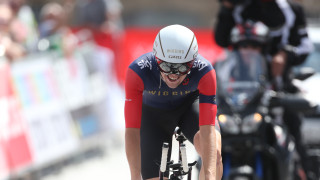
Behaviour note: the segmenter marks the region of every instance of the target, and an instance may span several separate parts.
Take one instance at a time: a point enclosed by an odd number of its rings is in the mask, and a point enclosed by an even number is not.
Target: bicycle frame
[[[179,128],[176,128],[174,135],[175,135],[175,139],[179,142],[179,161],[178,163],[174,163],[172,159],[170,162],[167,162],[167,158],[169,147],[169,143],[165,142],[163,144],[162,150],[162,154],[159,174],[160,180],[163,180],[165,172],[169,171],[170,172],[171,170],[172,174],[170,176],[169,180],[182,180],[183,176],[187,175],[188,180],[191,180],[192,174],[192,166],[196,165],[197,161],[195,161],[192,163],[187,163],[186,147],[184,143],[187,139]]]

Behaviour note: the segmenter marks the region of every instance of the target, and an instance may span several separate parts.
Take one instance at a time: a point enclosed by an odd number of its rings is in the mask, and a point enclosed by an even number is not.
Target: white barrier
[[[10,121],[8,103],[8,97],[0,97],[0,179],[4,179],[9,175],[15,174],[21,169],[29,171],[36,170],[64,159],[87,148],[99,146],[104,146],[103,142],[99,138],[107,132],[108,117],[111,112],[100,106],[105,104],[107,94],[109,90],[108,84],[113,75],[111,71],[114,56],[111,50],[90,44],[84,44],[75,52],[74,56],[69,59],[59,57],[54,53],[44,53],[34,54],[19,62],[12,64],[10,68],[10,83],[14,90],[14,98],[19,101],[18,109],[15,109],[15,113],[21,114],[21,124],[7,126]],[[11,136],[13,132],[24,135],[26,143],[14,152],[9,147],[5,140],[5,132]],[[24,151],[30,153],[29,161],[24,162],[20,165],[13,166],[7,160]]]

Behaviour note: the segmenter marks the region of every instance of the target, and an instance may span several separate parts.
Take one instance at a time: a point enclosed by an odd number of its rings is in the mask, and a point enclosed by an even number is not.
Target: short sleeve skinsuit
[[[126,128],[140,128],[141,164],[141,168],[143,179],[157,177],[159,173],[159,164],[161,157],[161,149],[163,142],[167,142],[171,143],[174,130],[178,125],[186,137],[192,142],[195,135],[201,125],[216,125],[216,129],[220,130],[216,118],[216,113],[217,109],[215,97],[216,93],[216,75],[211,63],[200,55],[195,60],[190,72],[179,86],[173,89],[168,87],[164,81],[160,77],[160,73],[154,54],[151,52],[141,56],[131,63],[127,71],[125,87],[126,93],[125,110]]]

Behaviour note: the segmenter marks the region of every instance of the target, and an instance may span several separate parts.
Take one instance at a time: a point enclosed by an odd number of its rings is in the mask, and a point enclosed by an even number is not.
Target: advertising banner
[[[22,108],[22,116],[25,120],[28,131],[28,138],[33,159],[33,165],[38,166],[45,164],[68,155],[77,148],[78,140],[73,133],[74,128],[70,116],[61,100],[61,95],[57,88],[57,84],[52,71],[52,62],[48,55],[42,55],[44,56],[29,57],[29,59],[13,64],[11,68],[14,88]]]
[[[57,86],[61,94],[64,103],[71,114],[71,116],[77,128],[77,134],[82,138],[83,138],[100,133],[104,126],[107,116],[106,107],[102,108],[95,108],[98,106],[102,105],[106,98],[109,89],[108,88],[112,72],[110,68],[113,61],[113,52],[107,48],[96,46],[90,43],[87,43],[79,46],[73,57],[57,59],[53,64],[54,73],[57,80]]]
[[[81,56],[75,57],[67,59],[63,58],[57,59],[52,65],[53,69],[53,73],[57,83],[56,88],[60,93],[63,102],[67,109],[70,111],[77,109],[87,104],[87,97],[90,93],[87,82],[88,82],[88,74],[85,63]]]
[[[16,171],[27,166],[31,164],[32,160],[31,156],[28,142],[26,136],[26,129],[21,116],[21,112],[20,107],[17,100],[14,95],[12,90],[12,86],[9,65],[4,62],[6,61],[0,61],[0,88],[1,86],[0,95],[0,179],[12,172]]]
[[[108,97],[113,96],[115,89],[110,88],[116,79],[114,75],[114,53],[111,49],[91,43],[83,43],[78,47],[73,56],[67,58],[58,56],[55,52],[49,52],[33,54],[28,55],[25,59],[9,64],[5,61],[0,60],[0,179],[6,179],[9,175],[13,175],[21,170],[27,172],[34,169],[39,170],[43,167],[67,158],[72,155],[88,148],[94,148],[104,143],[96,140],[110,130],[111,124],[111,114],[115,114],[108,108],[111,103]]]

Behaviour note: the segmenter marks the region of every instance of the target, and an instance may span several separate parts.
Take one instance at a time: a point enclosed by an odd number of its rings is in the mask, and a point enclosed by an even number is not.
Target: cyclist
[[[221,5],[215,29],[215,37],[216,43],[222,47],[227,47],[231,44],[230,37],[232,28],[237,24],[241,24],[250,19],[264,23],[270,30],[269,35],[270,41],[268,46],[268,50],[270,71],[270,79],[273,83],[275,90],[284,91],[291,93],[297,93],[298,89],[292,84],[291,68],[304,62],[309,53],[313,50],[313,46],[308,36],[306,29],[306,20],[303,8],[300,4],[291,0],[221,0]],[[302,142],[301,131],[301,122],[302,120],[299,114],[289,109],[285,109],[284,114],[284,120],[288,127],[291,134],[294,136],[298,151],[303,160],[304,160],[302,164],[305,171],[308,172],[308,176],[313,176],[309,170],[310,168],[307,162],[307,156],[305,148]]]
[[[161,151],[163,142],[171,142],[173,133],[177,125],[182,131],[189,141],[193,143],[197,151],[202,158],[202,168],[200,174],[200,179],[221,179],[222,174],[221,147],[221,139],[218,122],[216,122],[216,114],[217,108],[215,100],[216,90],[216,78],[215,71],[209,61],[208,61],[198,53],[198,46],[196,38],[193,32],[189,29],[181,25],[170,25],[160,30],[155,39],[153,46],[153,52],[146,53],[132,62],[127,71],[125,85],[126,94],[125,109],[125,116],[126,124],[125,139],[127,159],[130,167],[131,175],[132,180],[149,179],[159,179],[159,166],[155,162],[160,163],[161,157]],[[167,157],[170,158],[171,146]]]

